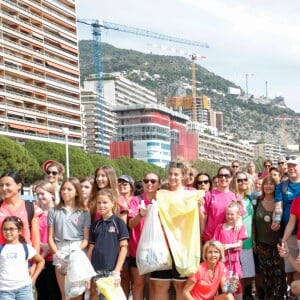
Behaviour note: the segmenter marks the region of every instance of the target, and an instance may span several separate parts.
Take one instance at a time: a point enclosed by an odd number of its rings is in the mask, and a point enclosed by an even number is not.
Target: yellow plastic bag
[[[159,211],[160,219],[167,237],[167,238],[176,267],[177,271],[184,276],[188,276],[194,274],[198,269],[201,254],[200,243],[199,211],[198,202],[203,196],[203,192],[196,190],[185,190],[175,191],[159,190],[156,195]]]
[[[126,297],[122,288],[120,285],[116,286],[115,287],[114,281],[112,276],[108,276],[110,277],[105,277],[99,278],[96,282],[96,286],[99,291],[104,295],[106,300],[126,300]]]

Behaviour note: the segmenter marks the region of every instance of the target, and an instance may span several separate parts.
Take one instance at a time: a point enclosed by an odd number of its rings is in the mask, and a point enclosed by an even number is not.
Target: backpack
[[[22,243],[25,253],[25,261],[29,260],[28,259],[28,255],[29,255],[28,251],[28,247],[26,243]],[[3,249],[6,244],[1,244],[0,247],[0,255]]]
[[[34,216],[34,206],[33,202],[25,200],[24,199],[25,203],[25,207],[27,212],[28,222],[29,227],[31,230],[32,220]],[[1,199],[0,202],[0,208],[3,202],[3,199]]]

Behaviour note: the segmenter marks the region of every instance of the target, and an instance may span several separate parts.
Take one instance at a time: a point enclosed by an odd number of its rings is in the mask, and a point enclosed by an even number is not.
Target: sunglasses
[[[278,165],[281,165],[285,163],[286,162],[278,162]]]
[[[232,168],[239,168],[239,166],[237,165],[232,165]]]
[[[286,159],[287,161],[292,160],[297,160],[298,158],[298,156],[294,155],[289,155],[291,156],[287,156]]]
[[[151,184],[154,184],[158,181],[155,179],[143,179],[143,181],[145,184],[149,184],[147,183],[151,182]]]
[[[244,182],[248,182],[248,179],[246,178],[242,178],[244,179],[237,179],[237,182],[240,183]]]
[[[230,178],[232,176],[229,174],[218,174],[218,178],[224,178],[222,177],[226,178]]]
[[[46,173],[47,175],[51,175],[51,174],[55,176],[59,174],[58,173],[57,171],[51,171],[47,170]]]
[[[130,183],[126,182],[120,182],[119,181],[118,186],[126,186]]]
[[[200,180],[196,182],[197,185],[206,184],[210,183],[209,182],[209,180],[201,180],[203,181]]]

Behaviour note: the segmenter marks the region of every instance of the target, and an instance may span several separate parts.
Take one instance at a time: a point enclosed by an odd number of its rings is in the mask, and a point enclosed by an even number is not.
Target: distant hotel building
[[[286,148],[280,145],[277,145],[265,143],[261,142],[263,143],[258,143],[254,144],[254,155],[256,160],[258,157],[262,157],[264,159],[270,159],[274,162],[277,162],[279,157],[282,156],[286,156],[287,150]]]
[[[82,130],[80,101],[77,33],[75,1],[38,1],[22,0],[18,1],[6,0],[0,2],[1,7],[0,20],[0,120],[0,133],[11,138],[21,141],[28,140],[40,140],[52,142],[64,143],[64,136],[61,128],[66,126],[69,130],[69,144],[77,146],[83,146],[82,139]]]
[[[245,164],[250,161],[254,160],[254,154],[252,145],[245,145],[241,143],[237,142],[211,134],[205,133],[200,130],[200,124],[196,124],[192,122],[189,122],[188,125],[189,130],[196,131],[198,132],[198,159],[202,160],[206,160],[217,163],[221,165],[228,165],[234,160],[240,160],[241,164]]]
[[[198,152],[197,146],[197,133],[188,133],[186,124],[189,118],[185,115],[174,111],[163,106],[154,104],[139,104],[135,105],[114,107],[117,117],[117,131],[114,140],[111,144],[111,158],[116,158],[120,156],[126,156],[152,163],[164,168],[170,161],[179,155],[184,157],[187,160],[196,160]]]

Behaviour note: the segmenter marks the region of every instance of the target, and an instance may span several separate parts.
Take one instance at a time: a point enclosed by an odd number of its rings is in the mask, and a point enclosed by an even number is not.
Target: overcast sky
[[[101,19],[106,21],[139,28],[196,41],[209,43],[210,48],[198,48],[176,44],[168,44],[164,41],[154,40],[111,30],[103,30],[102,40],[118,47],[132,49],[145,52],[172,55],[172,52],[164,51],[153,47],[152,43],[158,43],[162,46],[172,46],[176,49],[207,56],[207,60],[197,62],[210,71],[234,82],[245,90],[246,84],[246,74],[248,74],[248,92],[257,96],[263,96],[267,93],[270,98],[280,95],[284,97],[287,106],[300,113],[300,0],[294,0],[205,0],[144,0],[76,0],[78,18],[85,19]],[[92,39],[91,30],[88,25],[79,25],[79,39]]]

